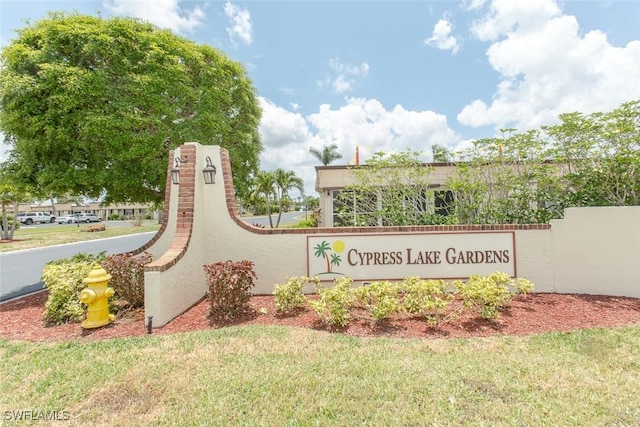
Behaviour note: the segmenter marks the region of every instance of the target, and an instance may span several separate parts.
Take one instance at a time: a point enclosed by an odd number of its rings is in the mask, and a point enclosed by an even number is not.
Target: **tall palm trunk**
[[[273,226],[273,222],[271,214],[271,210],[270,201],[268,195],[268,194],[265,195],[266,209],[269,221],[270,227],[270,228],[274,228]]]

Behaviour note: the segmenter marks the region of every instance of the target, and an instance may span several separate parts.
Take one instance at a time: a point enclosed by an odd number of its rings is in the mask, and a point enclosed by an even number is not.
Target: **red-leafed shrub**
[[[100,264],[112,277],[109,284],[115,291],[115,297],[119,300],[124,300],[127,304],[127,308],[140,308],[144,306],[144,266],[152,261],[152,255],[146,252],[136,257],[130,254],[116,254],[110,256]]]
[[[235,319],[249,312],[250,308],[249,302],[251,295],[251,290],[255,285],[254,281],[258,278],[253,269],[254,263],[246,260],[235,262],[229,260],[204,266],[208,288],[208,298],[210,305],[210,313],[213,318],[217,320],[230,320]]]

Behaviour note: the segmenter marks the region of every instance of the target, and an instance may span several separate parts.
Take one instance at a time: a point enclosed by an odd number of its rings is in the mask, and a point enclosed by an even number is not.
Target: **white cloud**
[[[378,101],[374,99],[354,98],[347,98],[344,106],[334,110],[328,105],[321,105],[319,111],[309,116],[308,120],[317,131],[317,136],[322,139],[336,144],[348,154],[354,151],[356,145],[371,147],[375,151],[383,151],[387,153],[403,151],[409,148],[429,150],[432,144],[451,145],[456,138],[453,131],[448,127],[446,117],[431,111],[412,111],[404,109],[401,105],[396,105],[392,110],[388,110]]]
[[[539,127],[556,121],[559,114],[576,111],[586,113],[611,110],[624,102],[640,97],[640,41],[633,41],[622,47],[612,46],[605,33],[595,30],[582,35],[576,17],[564,14],[554,0],[493,0],[489,13],[473,26],[473,33],[480,40],[492,42],[486,53],[491,66],[499,73],[500,80],[490,105],[482,100],[475,100],[466,105],[458,115],[458,120],[463,124],[475,127],[492,124],[497,127],[515,127],[522,131]]]
[[[275,148],[285,146],[292,143],[296,144],[301,142],[305,143],[309,138],[309,131],[305,119],[298,113],[292,113],[281,107],[277,106],[265,98],[260,97],[259,100],[263,113],[259,129],[263,139],[268,142],[269,148]]]
[[[538,28],[546,22],[554,18],[562,15],[562,11],[558,6],[555,0],[520,0],[516,1],[508,0],[492,0],[489,7],[491,11],[473,24],[472,28],[472,32],[479,40],[488,41],[493,41],[503,36],[512,32],[527,32],[531,31],[536,32]]]
[[[308,153],[310,147],[320,148],[324,145],[337,144],[339,153],[344,157],[333,164],[347,164],[354,154],[356,145],[360,146],[361,161],[366,162],[367,157],[377,151],[383,151],[387,153],[403,151],[407,149],[422,150],[430,154],[431,145],[436,144],[444,145],[453,149],[458,142],[458,138],[448,125],[445,116],[429,111],[410,111],[397,104],[393,109],[388,110],[376,99],[346,98],[344,105],[336,109],[326,104],[320,106],[317,112],[304,117],[297,113],[290,112],[264,99],[260,99],[263,112],[260,131],[264,148],[261,158],[261,169],[272,170],[278,167],[293,171],[305,181],[306,194],[315,195],[315,168],[319,162]]]
[[[247,9],[243,9],[229,2],[226,2],[224,8],[225,14],[230,21],[230,25],[226,27],[227,32],[233,45],[237,44],[237,40],[241,40],[244,44],[249,45],[252,43],[252,26],[250,13]]]
[[[297,113],[290,112],[261,97],[259,101],[263,111],[260,126],[260,133],[264,148],[260,158],[262,170],[270,171],[280,167],[286,170],[292,170],[305,182],[305,193],[309,195],[315,195],[315,173],[314,164],[308,152],[313,139],[304,117]]]
[[[329,60],[329,73],[324,83],[330,85],[335,93],[341,94],[349,92],[354,89],[358,82],[358,79],[366,77],[369,71],[369,67],[368,63],[364,62],[359,65],[353,65],[341,62],[340,58],[333,58]]]
[[[484,6],[489,0],[463,0],[463,4],[462,8],[466,10],[475,10],[480,8]]]
[[[189,10],[182,8],[178,5],[178,0],[155,0],[151,1],[123,0],[105,0],[103,4],[105,8],[116,15],[137,17],[150,22],[160,27],[169,29],[178,33],[190,32],[202,24],[205,16],[201,8],[197,6]]]
[[[425,40],[424,44],[443,50],[451,50],[453,54],[457,53],[460,47],[459,43],[456,37],[452,35],[453,26],[447,19],[443,18],[438,21],[434,27],[431,37]]]

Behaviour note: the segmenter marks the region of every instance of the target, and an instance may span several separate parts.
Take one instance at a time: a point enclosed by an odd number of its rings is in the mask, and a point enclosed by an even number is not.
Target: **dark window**
[[[453,192],[448,190],[443,191],[434,191],[434,197],[435,213],[442,216],[449,216],[451,213],[451,209],[453,204],[454,198]]]

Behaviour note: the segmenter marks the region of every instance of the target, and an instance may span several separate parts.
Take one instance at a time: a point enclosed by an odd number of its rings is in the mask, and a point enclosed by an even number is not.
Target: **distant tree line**
[[[365,165],[352,167],[356,183],[345,188],[334,202],[343,225],[484,224],[545,223],[554,218],[562,218],[565,208],[591,206],[636,206],[640,204],[640,100],[622,104],[611,112],[586,114],[575,112],[560,115],[558,124],[520,133],[513,129],[504,129],[498,137],[475,140],[469,148],[457,153],[450,153],[439,146],[432,147],[434,160],[442,162],[455,158],[455,171],[449,177],[443,189],[426,188],[431,170],[420,160],[424,153],[410,150],[389,155],[377,153]]]

